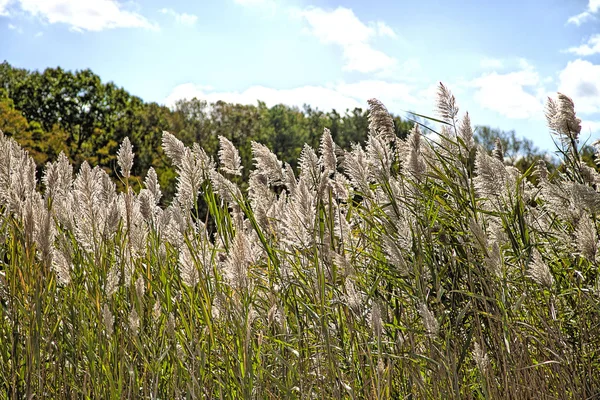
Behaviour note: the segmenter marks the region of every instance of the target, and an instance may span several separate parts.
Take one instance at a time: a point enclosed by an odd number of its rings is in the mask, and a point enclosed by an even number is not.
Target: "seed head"
[[[121,173],[125,178],[129,178],[131,169],[133,165],[133,161],[134,157],[133,148],[128,137],[126,137],[123,141],[117,153],[117,161],[121,169]]]
[[[238,176],[242,175],[242,170],[241,159],[239,153],[237,149],[233,144],[233,143],[223,136],[219,136],[220,149],[218,153],[219,159],[221,166],[220,168],[224,173]]]
[[[551,289],[554,280],[551,272],[549,267],[543,260],[539,252],[536,248],[533,252],[532,260],[529,265],[529,269],[528,276],[541,285]]]
[[[387,142],[393,141],[396,137],[395,132],[394,122],[386,107],[378,99],[372,98],[367,101],[369,105],[369,130],[372,135],[380,137],[383,140]]]
[[[576,115],[572,99],[562,93],[558,93],[558,102],[549,97],[546,107],[546,116],[549,127],[552,133],[558,135],[562,143],[570,147],[574,143],[578,143],[578,139],[581,129],[581,121]]]

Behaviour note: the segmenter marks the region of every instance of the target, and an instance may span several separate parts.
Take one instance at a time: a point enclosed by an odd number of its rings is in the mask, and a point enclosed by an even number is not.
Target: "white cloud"
[[[482,108],[488,109],[496,112],[508,118],[522,119],[542,116],[545,92],[541,84],[541,80],[539,75],[531,65],[524,60],[520,61],[521,68],[519,71],[501,74],[495,72],[482,75],[482,76],[471,81],[469,85],[476,89],[474,98],[479,103]]]
[[[51,24],[58,23],[63,23],[69,25],[73,30],[80,31],[100,31],[106,29],[130,27],[152,29],[158,28],[141,15],[135,12],[126,10],[116,0],[18,0],[22,10],[34,16],[37,16]]]
[[[39,31],[33,36],[37,38],[43,36],[43,32],[41,31]]]
[[[380,21],[369,26],[359,20],[351,9],[339,7],[332,11],[326,11],[320,8],[312,7],[302,10],[296,10],[294,14],[304,19],[308,25],[306,32],[318,38],[322,43],[341,46],[345,63],[344,69],[348,71],[355,71],[366,73],[390,69],[397,63],[396,59],[382,52],[371,47],[370,41],[374,38],[383,36],[396,37],[394,31],[387,25]]]
[[[567,21],[567,23],[572,23],[578,26],[590,19],[597,13],[600,8],[600,0],[589,0],[587,9],[581,13],[577,15],[570,17]]]
[[[583,120],[581,124],[582,128],[581,132],[583,134],[581,135],[596,134],[600,134],[600,121]]]
[[[247,8],[253,8],[259,10],[262,16],[274,16],[278,8],[278,0],[234,0],[234,3]]]
[[[600,34],[596,34],[591,36],[588,40],[586,44],[583,44],[577,47],[572,47],[565,51],[567,52],[575,54],[582,56],[588,56],[600,53]]]
[[[272,2],[272,0],[234,0],[235,3],[244,6],[262,6]]]
[[[196,23],[198,18],[197,16],[193,14],[183,13],[178,13],[172,9],[166,8],[159,10],[161,13],[169,15],[175,18],[175,20],[179,23],[183,25],[191,26],[195,24]]]
[[[0,16],[9,16],[8,7],[9,3],[13,0],[0,0]]]
[[[357,43],[344,47],[344,56],[346,60],[346,63],[343,68],[346,71],[356,71],[366,73],[382,70],[388,70],[396,64],[397,64],[397,60],[378,50],[374,49],[367,44],[363,43]]]
[[[503,63],[502,60],[498,59],[490,58],[483,58],[480,62],[480,66],[483,68],[499,69],[503,67]]]
[[[11,30],[15,31],[20,34],[24,33],[23,32],[23,29],[20,27],[14,25],[10,23],[8,25],[8,29]]]
[[[210,103],[221,100],[225,102],[247,104],[256,104],[258,100],[263,101],[269,106],[283,103],[287,105],[300,107],[304,104],[309,104],[314,107],[324,110],[353,108],[363,106],[359,102],[354,99],[340,93],[334,89],[320,86],[307,86],[291,89],[275,89],[262,86],[254,86],[249,88],[242,92],[220,92],[212,91],[210,87],[202,86],[198,86],[191,83],[176,86],[171,93],[164,101],[168,106],[173,106],[178,99],[190,99],[196,97],[207,101]]]
[[[582,113],[596,113],[600,112],[600,66],[585,60],[578,59],[569,62],[565,68],[559,73],[559,91],[572,98],[575,104],[576,111]]]
[[[379,21],[376,24],[377,32],[379,36],[387,36],[391,38],[397,38],[397,36],[393,29],[387,25],[385,22]]]
[[[354,83],[347,83],[343,82],[321,86],[305,86],[289,89],[277,89],[260,86],[253,86],[241,92],[220,92],[209,86],[204,86],[188,83],[176,86],[164,101],[167,106],[173,106],[178,99],[190,99],[195,97],[205,100],[210,103],[220,100],[233,103],[250,104],[256,104],[258,100],[263,101],[269,106],[280,104],[302,107],[305,103],[324,111],[335,109],[341,112],[358,107],[365,109],[369,98],[375,97],[382,101],[391,111],[399,112],[417,105],[426,104],[432,102],[433,98],[423,98],[425,92],[417,90],[413,87],[403,83],[394,83],[378,80],[367,80]]]

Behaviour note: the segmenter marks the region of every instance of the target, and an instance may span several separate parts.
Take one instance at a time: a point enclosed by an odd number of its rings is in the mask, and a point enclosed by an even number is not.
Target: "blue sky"
[[[58,66],[71,70],[90,68],[106,82],[112,81],[145,100],[171,105],[179,98],[191,97],[254,104],[260,99],[271,105],[279,103],[301,106],[306,103],[323,110],[365,107],[367,98],[378,97],[392,112],[402,115],[405,109],[432,116],[437,84],[440,80],[453,91],[462,111],[469,111],[473,123],[515,131],[545,149],[554,149],[543,113],[545,99],[559,91],[573,97],[579,117],[583,120],[582,139],[600,139],[600,0],[509,0],[494,2],[475,0],[364,1],[350,0],[282,0],[162,1],[153,0],[0,0],[0,58],[18,67],[41,70]]]

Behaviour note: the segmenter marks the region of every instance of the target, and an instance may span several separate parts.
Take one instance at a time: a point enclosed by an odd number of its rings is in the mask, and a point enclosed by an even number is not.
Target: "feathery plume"
[[[142,189],[137,197],[137,201],[139,202],[139,208],[142,215],[145,221],[149,222],[149,223],[153,221],[154,209],[155,206],[153,194],[147,189]]]
[[[71,279],[70,273],[72,269],[72,265],[62,251],[56,250],[58,249],[53,249],[52,262],[52,268],[55,272],[57,276],[58,281],[63,285],[68,285]]]
[[[549,267],[543,260],[538,250],[534,248],[532,260],[529,264],[529,271],[527,275],[539,284],[548,288],[552,286],[554,280],[551,272]]]
[[[345,280],[345,293],[344,297],[347,305],[355,314],[360,314],[365,304],[364,295],[357,289],[355,284],[351,278],[347,277]]]
[[[478,248],[484,252],[487,252],[487,238],[480,224],[472,217],[471,217],[469,221],[469,226],[472,236],[475,240],[475,244],[479,247]]]
[[[334,179],[329,181],[335,200],[347,200],[350,194],[350,190],[351,185],[348,179],[344,175],[340,174],[336,174]]]
[[[224,201],[230,205],[235,205],[243,196],[238,186],[226,178],[220,173],[214,170],[210,174],[210,180],[214,190]]]
[[[125,248],[123,259],[123,274],[122,276],[124,285],[129,288],[131,285],[131,280],[135,267],[134,263],[137,258],[132,253],[129,248]]]
[[[148,224],[144,218],[140,209],[141,205],[139,196],[134,197],[130,197],[120,192],[118,200],[119,200],[119,209],[123,219],[127,221],[127,212],[130,212],[129,216],[128,235],[131,246],[128,250],[132,251],[130,255],[136,259],[144,256],[146,252],[147,238],[149,229]],[[127,201],[131,201],[128,206]]]
[[[328,174],[335,172],[337,167],[337,161],[335,153],[335,144],[332,137],[329,129],[325,128],[321,139],[320,150],[321,156],[319,160],[320,164]]]
[[[386,181],[390,175],[390,171],[392,163],[392,154],[389,145],[378,137],[370,135],[368,139],[366,152],[367,156],[367,161],[369,165],[371,178],[378,182]]]
[[[248,288],[250,284],[249,275],[248,277],[249,268],[256,260],[255,255],[253,253],[251,244],[243,229],[238,229],[233,240],[232,244],[224,264],[224,270],[225,276],[233,287],[239,290]]]
[[[496,137],[494,144],[494,148],[492,152],[492,156],[499,160],[499,161],[504,162],[504,151],[502,143],[500,139]]]
[[[580,165],[580,169],[582,180],[582,182],[588,185],[593,186],[600,187],[600,174],[596,170],[596,169],[585,164]]]
[[[502,162],[496,158],[489,156],[483,148],[480,148],[477,152],[475,160],[475,168],[477,176],[474,179],[475,188],[480,196],[485,197],[495,197],[500,195],[506,191],[507,179],[507,174],[506,169]]]
[[[181,166],[183,158],[185,151],[185,145],[178,139],[173,135],[168,132],[163,131],[162,142],[162,146],[165,153],[167,155],[174,165],[178,167]]]
[[[313,148],[306,144],[305,144],[300,154],[298,162],[299,167],[300,171],[300,178],[304,177],[311,185],[316,185],[320,176],[319,159]]]
[[[203,182],[206,176],[205,171],[202,165],[188,148],[183,148],[179,161],[177,184],[177,190],[176,197],[182,207],[189,210],[194,207]]]
[[[101,175],[103,171],[98,167],[91,168],[88,163],[84,161],[74,182],[73,200],[75,219],[77,222],[75,225],[75,237],[82,247],[88,251],[94,251],[100,239],[101,228],[104,224],[102,212],[106,211],[106,205],[102,204],[101,197],[103,190],[102,184],[103,180]]]
[[[52,248],[57,232],[54,219],[51,212],[46,205],[40,194],[36,192],[31,200],[35,202],[35,225],[34,238],[37,248],[37,254],[44,263],[46,265],[50,265],[51,263],[53,253]]]
[[[600,167],[600,139],[595,141],[594,141],[592,145],[594,149],[594,160],[596,165]]]
[[[145,188],[149,190],[152,193],[154,202],[157,206],[160,201],[162,194],[158,180],[157,174],[153,167],[150,167],[146,176],[144,183]]]
[[[372,134],[372,135],[380,137],[383,141],[388,142],[395,140],[396,138],[394,123],[393,119],[384,105],[379,100],[372,98],[367,101],[369,105],[369,130]]]
[[[177,322],[172,312],[171,311],[168,315],[167,319],[166,328],[167,334],[172,338],[173,338],[175,333],[176,323]]]
[[[467,151],[468,152],[474,147],[475,143],[474,144],[473,132],[470,119],[468,112],[466,112],[464,117],[460,124],[458,131],[459,136],[462,140]]]
[[[292,195],[295,190],[297,185],[297,181],[292,167],[287,163],[286,163],[284,167],[284,183],[287,189],[289,194]]]
[[[572,99],[562,93],[558,93],[558,102],[549,97],[546,107],[546,117],[551,133],[558,135],[561,141],[564,145],[569,146],[578,142],[578,138],[581,130],[581,121],[576,115]]]
[[[586,259],[591,262],[595,262],[598,248],[598,240],[596,227],[592,219],[585,214],[579,221],[577,228],[574,233],[575,235],[575,246]]]
[[[34,194],[36,187],[36,168],[33,159],[18,144],[13,138],[7,138],[2,135],[0,138],[0,201],[7,206],[8,210],[22,215],[22,208],[26,199]]]
[[[256,170],[255,170],[250,173],[248,192],[248,197],[251,202],[257,220],[262,227],[266,227],[268,223],[267,218],[267,211],[271,206],[275,200],[276,196],[270,189],[268,185],[268,178]]]
[[[387,234],[382,236],[383,244],[383,248],[385,253],[387,257],[388,262],[394,266],[397,270],[400,275],[404,275],[408,274],[408,269],[401,248],[403,240],[399,240]]]
[[[145,291],[145,284],[144,279],[141,275],[136,279],[135,284],[135,288],[138,299],[143,299]]]
[[[105,221],[104,231],[102,232],[103,236],[106,240],[110,240],[114,235],[117,231],[119,224],[121,220],[121,216],[119,208],[117,198],[108,206],[108,211],[106,216]]]
[[[274,303],[269,309],[267,315],[267,321],[269,325],[276,324],[281,327],[283,318],[283,313],[282,309],[280,305],[276,303]]]
[[[346,154],[343,166],[344,166],[344,170],[353,185],[362,195],[367,196],[371,193],[370,184],[371,171],[370,164],[367,159],[367,155],[363,149],[359,144],[352,144],[352,149],[350,153]]]
[[[600,212],[600,193],[593,188],[588,185],[578,183],[574,183],[570,182],[568,186],[568,190],[572,197],[572,201],[575,206],[580,209],[586,209],[591,213],[596,214]]]
[[[482,373],[486,373],[489,367],[490,363],[489,358],[484,349],[480,346],[478,342],[475,342],[472,354],[473,354],[473,358],[478,368]]]
[[[548,171],[545,160],[539,159],[541,160],[537,160],[535,167],[535,176],[537,176],[540,182],[542,182],[547,181],[548,177]]]
[[[42,176],[42,182],[45,188],[45,198],[55,198],[59,190],[59,182],[60,178],[58,170],[58,166],[56,163],[48,162]]]
[[[117,197],[116,186],[112,179],[108,175],[105,171],[100,169],[97,175],[100,180],[100,186],[98,194],[98,199],[102,205],[106,206],[112,203]]]
[[[56,164],[58,165],[59,181],[61,192],[64,194],[70,191],[72,186],[73,176],[73,168],[71,164],[65,154],[61,151],[57,159]]]
[[[199,276],[197,268],[194,261],[194,258],[188,246],[184,245],[181,249],[179,256],[180,273],[183,283],[189,287],[195,287],[199,281]]]
[[[62,151],[60,153],[56,162],[48,162],[42,178],[42,181],[45,187],[45,198],[52,198],[56,200],[58,198],[63,198],[68,195],[72,188],[73,174],[73,168],[68,159]]]
[[[256,169],[267,176],[271,184],[281,182],[283,178],[282,162],[278,160],[277,156],[268,149],[265,145],[252,141],[251,144],[254,162]]]
[[[214,160],[206,152],[203,148],[196,143],[192,143],[192,152],[197,162],[205,172],[205,174],[209,174],[211,171],[216,169],[216,165]]]
[[[221,165],[220,169],[227,174],[241,176],[242,174],[242,170],[241,159],[237,148],[233,144],[233,143],[223,136],[219,136],[219,141],[220,147],[218,152],[219,160]]]
[[[421,180],[426,171],[426,164],[421,153],[421,133],[418,124],[415,124],[411,131],[406,144],[408,148],[407,155],[405,162],[406,167],[411,176],[418,181]]]
[[[440,82],[438,89],[437,98],[437,111],[441,118],[448,123],[453,124],[457,115],[459,110],[456,104],[455,96]]]
[[[129,315],[129,326],[132,332],[136,335],[137,335],[139,330],[140,324],[140,318],[138,313],[137,312],[135,307],[133,307]]]
[[[106,297],[109,298],[116,292],[119,286],[120,272],[118,267],[114,264],[109,270],[107,274],[106,281],[104,286]]]
[[[117,162],[121,169],[121,175],[126,178],[129,178],[130,176],[131,169],[133,165],[133,161],[134,157],[133,148],[130,141],[128,137],[126,137],[121,144],[119,149],[117,152]]]
[[[294,193],[291,197],[286,215],[286,219],[284,225],[285,237],[296,245],[303,247],[308,247],[313,240],[314,227],[316,214],[316,195],[314,191],[310,189],[309,185],[305,177],[301,177],[298,182],[298,185]]]

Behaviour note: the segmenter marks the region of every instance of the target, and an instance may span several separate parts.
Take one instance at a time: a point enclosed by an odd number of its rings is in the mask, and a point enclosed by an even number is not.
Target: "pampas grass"
[[[84,163],[75,175],[63,154],[43,172],[43,196],[36,190],[34,163],[13,139],[0,135],[0,392],[8,398],[179,398],[493,399],[589,399],[600,396],[600,328],[597,214],[599,210],[598,172],[581,164],[577,146],[579,127],[572,100],[563,95],[547,105],[550,130],[561,138],[564,166],[551,176],[543,164],[524,173],[504,165],[501,145],[491,154],[475,146],[468,113],[462,118],[451,90],[440,84],[437,106],[443,128],[438,132],[415,127],[405,142],[395,136],[392,119],[382,103],[372,98],[368,142],[339,150],[326,127],[318,149],[303,147],[296,172],[262,144],[252,143],[254,166],[247,186],[240,186],[241,162],[235,145],[221,137],[218,163],[210,158],[198,144],[188,148],[171,133],[163,134],[163,149],[179,173],[175,202],[161,207],[161,190],[155,170],[149,169],[142,188],[135,193],[128,182],[136,158],[127,138],[121,145],[117,157],[125,192],[118,192],[104,171]],[[539,177],[537,187],[528,181],[534,173]]]

